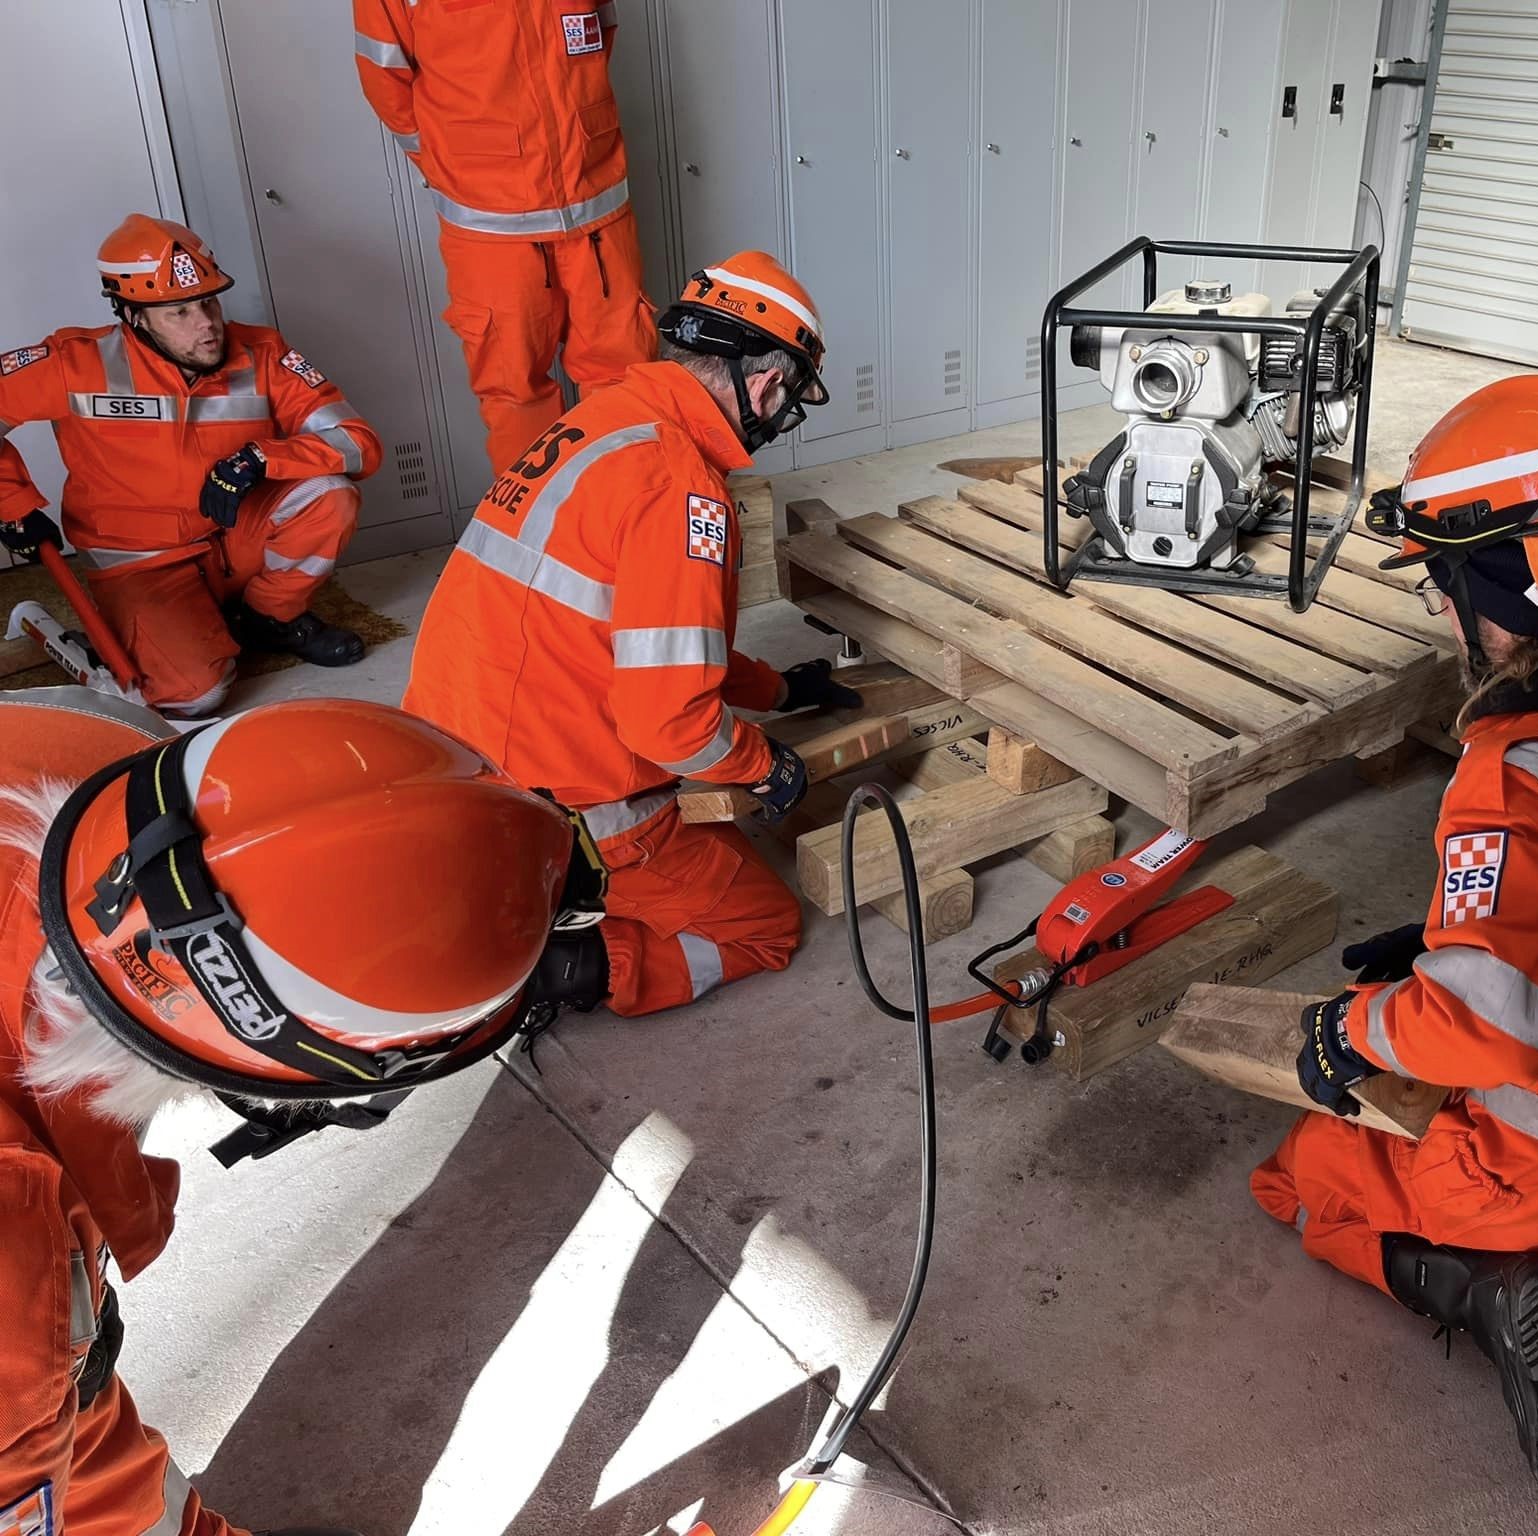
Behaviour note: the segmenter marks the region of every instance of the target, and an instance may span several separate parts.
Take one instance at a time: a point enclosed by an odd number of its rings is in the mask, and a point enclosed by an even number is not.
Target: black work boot
[[[1519,1443],[1532,1471],[1538,1476],[1538,1252],[1504,1253],[1435,1246],[1416,1236],[1392,1233],[1384,1236],[1384,1274],[1394,1297],[1411,1310],[1451,1330],[1465,1330],[1500,1372],[1503,1395],[1516,1423]]]
[[[553,932],[529,982],[529,990],[536,1000],[583,1012],[592,1012],[609,994],[609,965],[606,947],[597,924],[577,929]]]
[[[237,601],[229,611],[227,623],[241,648],[293,654],[312,664],[331,667],[349,665],[361,660],[366,650],[361,637],[351,630],[327,624],[309,609],[292,620],[279,620],[251,608],[243,601]]]

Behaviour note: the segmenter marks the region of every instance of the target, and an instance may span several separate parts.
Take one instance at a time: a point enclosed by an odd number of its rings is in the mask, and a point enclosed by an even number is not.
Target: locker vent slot
[[[960,350],[949,350],[944,353],[944,394],[948,396],[960,394],[962,390],[962,354]]]
[[[855,374],[855,386],[857,406],[857,413],[874,412],[876,408],[874,375],[875,367],[872,362],[856,367]]]
[[[1025,370],[1027,383],[1039,383],[1040,375],[1040,341],[1038,337],[1028,340],[1025,351]]]
[[[426,498],[430,493],[430,484],[421,442],[411,441],[394,444],[394,450],[397,473],[403,500]]]

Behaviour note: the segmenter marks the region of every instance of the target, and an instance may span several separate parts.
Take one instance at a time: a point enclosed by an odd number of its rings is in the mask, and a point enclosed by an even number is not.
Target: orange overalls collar
[[[723,475],[750,467],[753,460],[713,396],[688,369],[671,361],[632,365],[625,374],[624,385],[654,408],[662,420],[675,424],[689,436],[709,465]]]
[[[245,343],[229,337],[225,360],[216,371],[197,375],[190,384],[182,368],[144,342],[132,326],[122,321],[119,328],[124,334],[131,358],[134,375],[155,387],[150,392],[188,396],[214,385],[227,386],[231,373],[254,368],[254,359]]]

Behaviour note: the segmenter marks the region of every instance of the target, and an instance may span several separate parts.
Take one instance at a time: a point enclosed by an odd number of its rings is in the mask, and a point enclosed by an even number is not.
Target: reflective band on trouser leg
[[[144,1529],[138,1536],[179,1536],[185,1520],[188,1502],[195,1497],[193,1488],[168,1453],[162,1485],[163,1512],[155,1522]]]
[[[431,194],[437,212],[444,221],[457,227],[482,233],[522,236],[556,235],[577,232],[617,212],[628,203],[628,181],[623,179],[615,186],[588,199],[560,208],[517,213],[498,213],[457,203],[434,189]]]
[[[680,931],[677,939],[683,951],[692,987],[692,997],[697,999],[723,982],[723,964],[720,950],[713,942],[695,934]]]
[[[227,595],[241,595],[252,609],[279,621],[292,620],[307,609],[319,584],[332,572],[355,527],[361,496],[356,484],[342,476],[320,476],[292,485],[268,482],[251,491],[226,542],[233,570],[232,581],[226,584]]]
[[[322,577],[328,575],[335,567],[335,560],[315,555],[296,558],[285,556],[269,548],[264,553],[264,565],[268,571],[297,571],[307,576]]]

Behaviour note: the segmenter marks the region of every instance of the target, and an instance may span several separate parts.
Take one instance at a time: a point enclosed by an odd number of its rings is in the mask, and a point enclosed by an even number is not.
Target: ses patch
[[[0,1536],[53,1536],[54,1527],[52,1482],[47,1480],[15,1502],[0,1509]]]
[[[1452,836],[1447,839],[1443,861],[1443,928],[1492,917],[1498,908],[1508,835],[1502,830]]]
[[[326,375],[309,363],[299,351],[290,349],[281,359],[282,366],[295,374],[312,389],[319,388],[327,382]]]
[[[687,556],[691,559],[708,561],[724,568],[728,541],[728,509],[722,502],[690,493],[687,502]]]
[[[49,357],[50,347],[44,343],[15,349],[0,355],[0,376],[7,376]]]
[[[598,14],[594,12],[563,14],[561,18],[566,48],[569,56],[583,55],[602,51],[603,45],[601,26]]]

